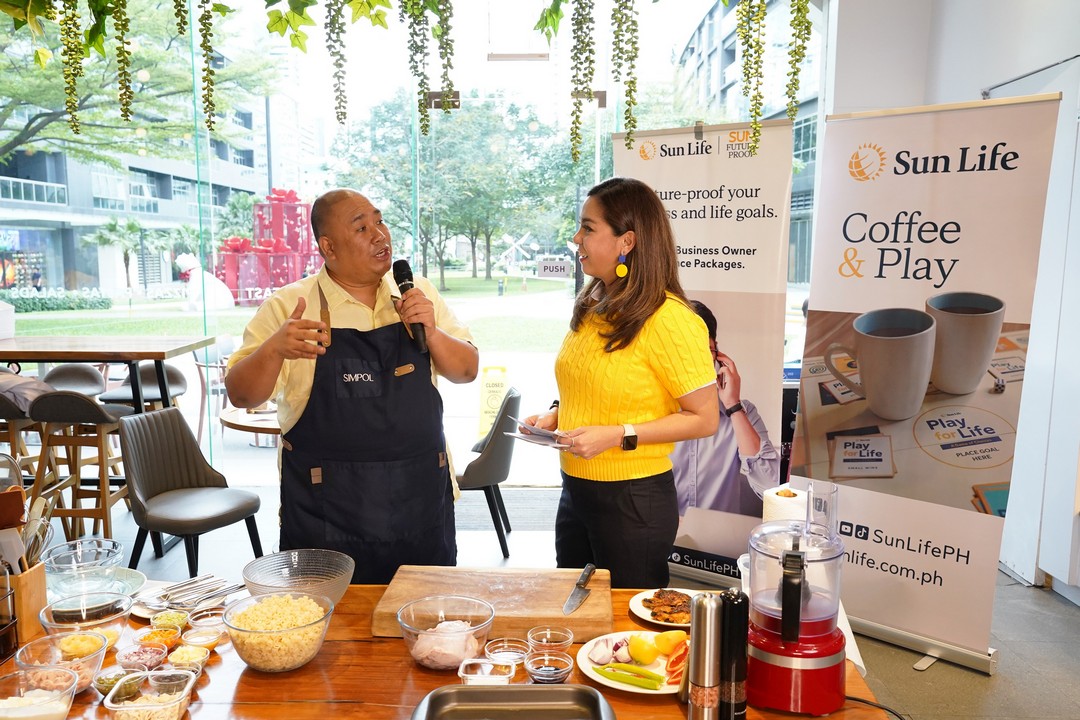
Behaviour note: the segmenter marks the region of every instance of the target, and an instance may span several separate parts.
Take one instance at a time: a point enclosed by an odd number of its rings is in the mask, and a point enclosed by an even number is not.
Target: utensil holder
[[[43,632],[38,615],[47,603],[45,567],[41,561],[28,570],[17,575],[10,575],[9,580],[14,596],[16,623],[19,640],[24,643]]]

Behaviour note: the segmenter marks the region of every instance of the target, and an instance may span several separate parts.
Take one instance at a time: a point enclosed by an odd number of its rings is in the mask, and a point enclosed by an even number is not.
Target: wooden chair
[[[42,394],[30,406],[29,417],[43,426],[42,444],[30,500],[71,489],[70,507],[58,507],[53,514],[62,520],[67,538],[71,540],[83,535],[82,518],[94,519],[92,533],[100,530],[104,538],[112,538],[111,507],[127,496],[128,490],[120,478],[118,468],[123,459],[114,453],[108,437],[118,432],[119,418],[134,411],[129,406],[101,405],[91,398],[73,391],[56,391]],[[81,478],[84,465],[96,465],[98,469],[96,481]],[[83,447],[95,448],[97,454],[84,459],[80,453]],[[68,475],[63,478],[58,467],[65,463]],[[56,453],[62,447],[66,453],[62,458]],[[91,501],[90,505],[82,505],[83,500]]]
[[[158,381],[156,369],[153,363],[139,364],[139,378],[146,410],[159,409],[164,406]],[[187,380],[183,372],[173,365],[165,364],[166,379],[168,384],[170,404],[175,404],[176,399],[187,391]],[[131,382],[129,375],[119,387],[103,393],[97,398],[103,403],[134,405]]]
[[[218,405],[218,412],[226,408],[227,396],[224,380],[227,368],[227,359],[234,349],[234,342],[230,336],[222,336],[211,346],[193,351],[201,389],[199,423],[196,435],[197,441],[201,444],[203,430],[207,420],[213,420],[213,407]]]

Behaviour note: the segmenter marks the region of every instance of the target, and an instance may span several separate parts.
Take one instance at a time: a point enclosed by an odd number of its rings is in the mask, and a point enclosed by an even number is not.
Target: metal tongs
[[[186,581],[165,587],[155,592],[137,596],[136,601],[151,610],[162,610],[167,609],[190,610],[211,599],[223,598],[244,588],[243,584],[228,585],[226,580],[209,575],[203,575]]]

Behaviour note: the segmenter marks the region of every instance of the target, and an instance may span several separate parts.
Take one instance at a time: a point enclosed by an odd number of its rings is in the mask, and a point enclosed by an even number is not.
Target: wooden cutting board
[[[396,616],[398,609],[409,601],[430,595],[443,594],[465,595],[485,600],[494,606],[496,612],[489,638],[506,637],[525,638],[528,630],[536,625],[549,624],[570,628],[574,634],[574,642],[579,643],[612,632],[613,620],[609,570],[597,569],[588,585],[591,592],[583,605],[570,615],[563,615],[562,607],[581,572],[573,569],[475,568],[419,566],[406,565],[399,568],[373,612],[372,631],[373,636],[400,637],[401,631]]]

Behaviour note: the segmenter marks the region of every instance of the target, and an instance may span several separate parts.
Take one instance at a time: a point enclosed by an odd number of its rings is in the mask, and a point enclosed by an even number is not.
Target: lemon
[[[639,635],[632,635],[628,641],[628,648],[631,658],[637,663],[643,665],[648,665],[654,662],[661,652],[652,641]]]
[[[670,655],[672,651],[688,637],[686,632],[682,630],[672,630],[657,634],[652,640],[662,655]]]

